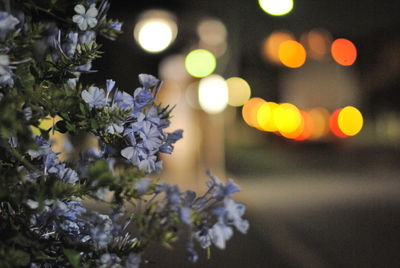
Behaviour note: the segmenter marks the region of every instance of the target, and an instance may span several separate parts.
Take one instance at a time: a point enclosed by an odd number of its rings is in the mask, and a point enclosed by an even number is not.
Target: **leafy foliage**
[[[95,85],[83,85],[79,79],[82,75],[91,74],[91,62],[101,56],[100,46],[95,40],[99,34],[113,41],[121,31],[122,22],[107,18],[109,2],[93,0],[76,1],[58,0],[13,0],[0,3],[0,164],[0,267],[139,267],[143,253],[150,243],[159,243],[169,249],[178,238],[178,231],[183,225],[188,231],[188,251],[191,262],[198,259],[193,242],[198,241],[201,247],[208,249],[213,244],[222,250],[235,229],[245,233],[249,223],[242,219],[244,206],[232,200],[230,195],[240,190],[231,180],[225,184],[209,173],[208,191],[202,197],[191,191],[181,192],[177,186],[150,180],[145,176],[162,169],[161,153],[172,153],[175,142],[182,138],[182,129],[169,133],[165,131],[169,124],[171,108],[153,104],[162,83],[151,75],[139,74],[140,87],[131,94],[116,88],[114,80],[107,80],[104,89]],[[108,206],[111,213],[103,214],[86,208],[82,201],[90,199]],[[64,153],[56,153],[52,142],[56,135],[64,135]],[[84,141],[89,138],[96,141],[95,146],[87,147]]]

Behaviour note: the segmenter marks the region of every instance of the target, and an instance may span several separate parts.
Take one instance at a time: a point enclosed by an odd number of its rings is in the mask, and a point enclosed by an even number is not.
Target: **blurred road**
[[[400,183],[395,174],[382,174],[378,177],[374,174],[335,173],[331,174],[313,172],[309,174],[303,172],[302,174],[278,174],[257,178],[243,178],[238,180],[244,191],[237,196],[240,201],[246,203],[248,210],[246,215],[252,224],[248,235],[237,234],[228,243],[226,251],[213,249],[210,261],[203,255],[199,263],[192,265],[185,260],[183,245],[179,245],[175,251],[160,250],[153,260],[157,262],[143,267],[253,267],[328,267],[400,267],[400,202]]]

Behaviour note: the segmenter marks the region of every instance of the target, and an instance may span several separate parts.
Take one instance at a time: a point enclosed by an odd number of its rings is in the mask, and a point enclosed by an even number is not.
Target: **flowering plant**
[[[107,18],[109,3],[104,0],[15,0],[11,2],[6,0],[0,2],[0,236],[0,267],[138,267],[147,260],[142,260],[142,254],[154,241],[168,248],[177,238],[180,227],[188,231],[187,249],[189,258],[193,262],[199,259],[193,245],[197,241],[204,250],[214,246],[223,249],[227,240],[233,235],[233,227],[244,234],[248,228],[248,222],[242,218],[245,206],[236,202],[229,196],[240,189],[230,180],[225,184],[209,173],[208,190],[201,196],[192,191],[180,192],[179,187],[145,177],[162,169],[161,153],[171,154],[176,141],[182,138],[182,130],[166,133],[172,108],[154,104],[154,100],[161,87],[160,81],[152,75],[139,74],[140,86],[131,93],[117,88],[115,81],[107,79],[104,87],[81,84],[80,77],[92,72],[90,63],[101,55],[96,37],[101,36],[114,40],[121,31],[122,22]],[[56,132],[63,133],[67,137],[65,143],[71,153],[62,155],[54,150],[51,136]],[[84,206],[83,201],[89,199],[107,205],[110,213],[104,214]],[[97,140],[98,146],[85,148],[76,143],[85,135],[89,135]],[[41,126],[42,119],[59,117],[47,129]]]

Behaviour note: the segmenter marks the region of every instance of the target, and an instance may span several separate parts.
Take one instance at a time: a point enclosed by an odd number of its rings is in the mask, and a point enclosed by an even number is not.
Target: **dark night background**
[[[156,248],[147,255],[150,262],[142,267],[357,267],[400,267],[400,186],[399,171],[400,141],[382,142],[372,135],[364,135],[362,141],[335,141],[299,144],[286,141],[279,137],[254,134],[256,130],[248,128],[242,138],[245,142],[235,143],[226,142],[225,160],[227,172],[243,186],[243,192],[238,198],[248,206],[247,217],[252,225],[247,235],[237,234],[229,241],[226,250],[212,249],[210,261],[203,253],[198,264],[190,264],[185,257],[184,245],[178,243],[174,251]],[[137,87],[137,74],[142,73],[158,74],[158,66],[162,59],[169,55],[188,51],[196,41],[196,25],[202,17],[217,17],[227,26],[230,55],[226,67],[218,73],[225,77],[240,76],[246,79],[252,87],[252,95],[277,101],[281,98],[278,77],[287,70],[266,63],[260,55],[260,47],[263,39],[273,31],[283,29],[289,30],[298,37],[303,33],[317,27],[326,29],[335,38],[339,37],[350,38],[358,47],[357,63],[352,67],[361,88],[359,103],[365,117],[366,125],[374,127],[388,113],[397,116],[400,109],[400,1],[350,0],[325,1],[297,0],[291,13],[281,17],[272,17],[263,12],[256,1],[224,0],[178,0],[160,1],[112,1],[109,16],[124,21],[123,35],[114,42],[103,39],[99,40],[103,45],[104,57],[94,63],[94,68],[99,72],[86,78],[90,81],[103,81],[104,77],[115,79],[121,89],[132,90]],[[135,42],[132,32],[140,12],[154,8],[165,9],[174,13],[177,18],[179,30],[176,41],[164,52],[157,54],[148,54]],[[241,129],[246,128],[240,116],[240,107],[234,121]],[[250,142],[253,136],[262,141],[263,147]]]

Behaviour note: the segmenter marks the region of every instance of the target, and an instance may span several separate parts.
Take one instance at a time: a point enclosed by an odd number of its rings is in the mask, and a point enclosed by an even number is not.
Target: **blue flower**
[[[182,193],[182,198],[183,204],[187,206],[191,206],[194,202],[196,198],[196,193],[194,191],[188,190]]]
[[[49,173],[54,173],[58,175],[63,182],[71,184],[75,184],[78,180],[78,176],[76,172],[70,168],[66,167],[65,164],[59,164],[55,166],[54,166],[49,169]]]
[[[68,56],[70,57],[74,56],[76,49],[78,41],[78,33],[74,32],[71,32],[67,34],[67,39],[65,43],[64,45],[63,43],[63,49]]]
[[[160,148],[160,152],[171,154],[173,150],[173,144],[178,140],[182,138],[183,130],[177,130],[172,133],[167,133],[167,137],[165,142]]]
[[[139,165],[140,161],[140,159],[144,157],[146,154],[143,148],[135,142],[133,140],[132,146],[127,147],[121,150],[121,155],[125,158],[129,160],[135,165]]]
[[[207,248],[211,246],[211,236],[209,235],[209,231],[210,229],[204,226],[201,229],[195,233],[194,236],[196,239],[200,244],[200,245],[203,249]]]
[[[10,86],[11,88],[14,84],[14,81],[12,77],[13,75],[13,74],[9,66],[10,60],[9,62],[9,57],[6,55],[0,55],[0,88],[6,86]]]
[[[19,22],[19,20],[15,17],[7,12],[1,11],[0,12],[0,39],[3,40],[4,40],[7,35],[12,31]]]
[[[134,253],[130,253],[125,263],[126,268],[139,268],[141,261],[141,255]]]
[[[138,110],[139,110],[148,105],[153,99],[153,94],[148,89],[142,88],[137,88],[134,93],[134,97],[135,109]]]
[[[122,133],[124,131],[124,127],[122,126],[121,122],[117,121],[113,123],[112,123],[106,128],[106,132],[112,134],[118,133]]]
[[[143,171],[149,174],[155,171],[158,171],[159,169],[157,165],[157,157],[153,155],[150,155],[145,158],[140,160],[138,164],[138,168]]]
[[[135,183],[135,187],[138,192],[142,195],[146,193],[149,188],[149,187],[151,184],[151,180],[147,178],[143,178],[136,182]]]
[[[110,25],[110,29],[112,30],[121,31],[122,25],[123,23],[117,21],[113,21]]]
[[[139,74],[139,81],[142,86],[146,89],[148,89],[154,87],[160,81],[157,78],[151,75],[147,74]]]
[[[161,133],[160,132],[157,128],[149,122],[147,121],[146,120],[143,124],[143,128],[141,129],[140,134],[139,134],[142,139],[142,144],[143,142],[144,147],[151,151],[157,151],[159,147],[160,147],[162,142],[160,138]]]
[[[92,86],[88,89],[90,90],[83,90],[81,94],[82,99],[88,104],[90,108],[101,108],[105,106],[106,104],[106,98],[104,90],[94,86]]]
[[[243,204],[237,203],[232,199],[230,198],[225,198],[224,201],[223,205],[218,207],[213,210],[213,213],[217,216],[218,216],[220,222],[226,222],[236,227],[237,230],[243,233],[246,233],[249,227],[249,224],[247,220],[242,219],[242,215],[243,216],[245,211],[245,207]]]
[[[173,132],[168,134],[167,138],[167,142],[171,144],[175,143],[177,141],[183,137],[183,131],[184,130],[181,129],[177,130]]]
[[[10,62],[9,59],[8,55],[0,55],[0,74],[4,74],[4,73],[8,72]]]
[[[126,110],[128,109],[132,109],[134,104],[134,98],[130,95],[127,93],[123,91],[117,91],[114,96],[113,102],[113,106],[122,109]]]
[[[100,263],[103,264],[99,267],[121,267],[120,264],[121,260],[116,254],[112,253],[105,253],[101,255],[100,259]]]
[[[221,249],[225,249],[226,243],[226,241],[230,239],[232,237],[233,233],[233,232],[232,228],[222,223],[218,222],[209,230],[209,233],[212,243],[216,246]]]
[[[191,216],[191,209],[188,207],[187,207],[183,206],[185,207],[180,207],[178,210],[178,214],[181,221],[186,224],[190,225],[192,223]]]
[[[85,7],[83,5],[79,4],[77,5],[76,5],[74,9],[77,14],[73,16],[73,22],[74,22],[79,25],[78,26],[80,30],[85,31],[89,28],[94,28],[97,24],[98,20],[97,22],[96,16],[98,15],[98,11],[95,6],[95,4],[91,4],[88,10],[86,11]]]
[[[111,79],[107,79],[106,82],[106,90],[108,95],[112,90],[114,87],[116,82],[115,81]]]
[[[51,148],[50,144],[42,137],[40,136],[36,136],[35,139],[35,143],[40,147],[36,150],[31,149],[26,152],[33,158],[37,158],[43,156],[50,155],[48,154],[53,154]]]
[[[27,199],[25,203],[26,203],[27,206],[31,209],[37,209],[39,207],[39,203],[38,202],[31,199]]]
[[[194,249],[192,241],[187,247],[188,258],[190,262],[194,263],[197,262],[198,258],[198,255],[196,251]]]
[[[112,221],[109,217],[109,216],[93,212],[90,216],[89,221],[91,225],[90,231],[92,239],[100,248],[106,248],[108,244],[112,239],[113,238],[112,233],[114,227]]]
[[[76,78],[69,78],[67,81],[67,86],[72,89],[75,89],[77,84],[78,79]]]
[[[166,194],[168,201],[169,204],[172,205],[180,204],[181,203],[181,199],[180,192],[178,186],[174,185],[165,185],[166,189]]]
[[[232,228],[228,226],[221,222],[216,222],[211,228],[203,227],[200,231],[196,232],[194,236],[199,242],[201,247],[203,248],[207,248],[211,246],[211,244],[213,244],[219,248],[221,249],[225,249],[226,245],[226,241],[230,239],[232,237],[233,233],[233,232]]]
[[[76,67],[76,71],[79,72],[89,72],[91,70],[92,66],[92,65],[91,61],[88,61],[87,63]]]
[[[160,126],[160,120],[161,122],[160,115],[158,113],[157,107],[153,106],[145,112],[145,118],[142,120],[145,120],[152,123],[152,124],[158,128],[162,128]]]
[[[90,44],[90,43],[96,39],[96,32],[92,31],[86,31],[79,35],[79,43],[82,44],[86,45],[86,46]]]
[[[207,175],[211,178],[211,181],[207,182],[207,184],[211,190],[211,192],[213,196],[216,200],[221,201],[226,197],[228,197],[232,194],[238,192],[240,192],[240,188],[235,184],[234,185],[233,180],[229,179],[227,183],[224,185],[217,177],[212,175],[209,171],[207,171]]]

